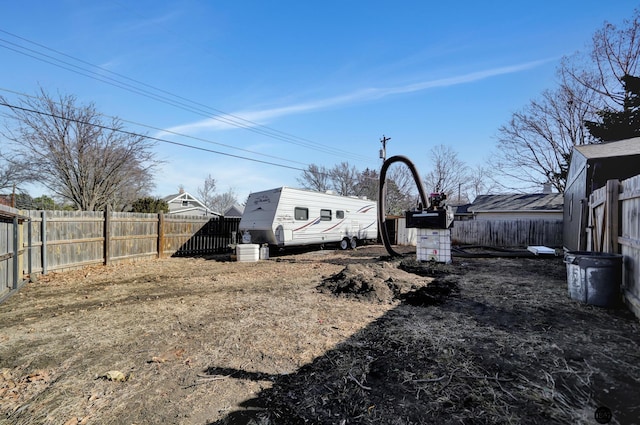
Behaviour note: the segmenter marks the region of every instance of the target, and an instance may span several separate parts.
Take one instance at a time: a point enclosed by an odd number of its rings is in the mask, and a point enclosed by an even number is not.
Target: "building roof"
[[[453,210],[454,210],[454,214],[459,215],[470,214],[469,209],[469,207],[473,204],[468,203],[467,204],[452,206]]]
[[[613,142],[583,145],[575,146],[575,149],[588,159],[595,158],[601,158],[627,156],[636,155],[640,155],[640,137],[639,137]]]
[[[244,206],[243,206],[239,204],[235,204],[226,210],[224,214],[225,217],[241,217],[243,214],[244,210]]]
[[[169,214],[182,214],[194,212],[201,212],[207,214],[211,214],[220,216],[221,214],[211,210],[202,202],[186,191],[181,191],[180,193],[166,196],[161,198],[168,203],[170,209]],[[187,205],[183,206],[183,202],[187,202]]]
[[[468,210],[474,213],[483,212],[526,212],[533,211],[562,212],[564,201],[562,194],[556,193],[547,194],[543,193],[537,194],[518,194],[496,195],[479,195],[469,207]]]
[[[185,191],[181,191],[180,193],[174,194],[169,195],[162,198],[165,201],[169,203],[170,202],[178,200],[182,201],[183,200],[187,200],[196,202],[204,206],[204,204],[192,195],[189,193]]]

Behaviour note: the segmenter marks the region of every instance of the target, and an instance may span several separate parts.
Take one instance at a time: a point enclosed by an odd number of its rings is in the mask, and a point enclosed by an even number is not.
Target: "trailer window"
[[[308,208],[295,207],[294,212],[295,221],[296,220],[308,220]]]
[[[339,219],[343,219],[344,217],[344,211],[340,210],[337,210],[336,213],[336,218]]]
[[[331,210],[325,209],[321,209],[320,212],[320,217],[321,221],[331,221],[332,217],[332,213]]]

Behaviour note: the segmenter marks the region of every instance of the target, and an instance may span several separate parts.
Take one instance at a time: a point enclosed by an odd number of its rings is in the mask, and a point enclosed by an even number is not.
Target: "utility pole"
[[[380,151],[380,158],[382,159],[383,163],[386,161],[386,142],[390,140],[390,139],[383,135],[382,139],[380,141],[382,144],[382,148]],[[385,178],[385,182],[382,182],[383,186],[382,195],[383,199],[387,200],[386,199],[386,180]],[[382,213],[386,215],[386,211]]]
[[[380,141],[382,144],[382,148],[380,151],[380,157],[383,161],[383,163],[386,159],[386,142],[392,139],[390,138],[388,138],[383,135],[383,137]]]

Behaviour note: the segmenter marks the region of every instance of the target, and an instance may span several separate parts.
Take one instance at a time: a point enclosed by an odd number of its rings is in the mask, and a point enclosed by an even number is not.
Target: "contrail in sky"
[[[362,89],[351,93],[339,96],[270,109],[240,112],[229,115],[223,115],[169,128],[168,132],[187,134],[205,130],[214,130],[227,129],[235,127],[248,127],[257,126],[273,118],[356,103],[360,103],[379,99],[393,95],[417,92],[438,87],[445,87],[469,83],[500,75],[510,74],[534,68],[548,62],[553,59],[546,59],[521,64],[497,68],[451,77],[427,81],[394,87]],[[239,125],[230,124],[230,122],[238,123]]]

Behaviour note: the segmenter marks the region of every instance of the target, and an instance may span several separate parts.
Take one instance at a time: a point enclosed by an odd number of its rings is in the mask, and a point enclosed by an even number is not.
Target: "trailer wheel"
[[[350,240],[350,248],[352,249],[356,249],[357,245],[358,245],[358,241],[356,237],[352,237]]]
[[[340,248],[341,250],[345,250],[349,248],[350,244],[350,243],[349,239],[345,237],[340,242]]]

